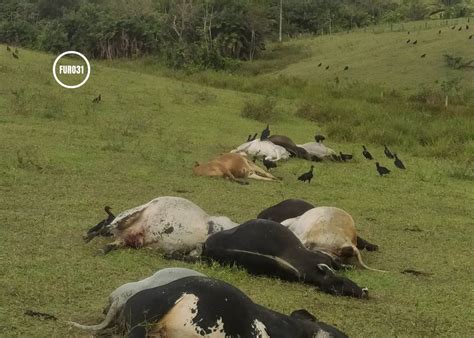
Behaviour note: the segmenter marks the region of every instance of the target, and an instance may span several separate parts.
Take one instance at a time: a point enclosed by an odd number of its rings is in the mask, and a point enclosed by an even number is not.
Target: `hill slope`
[[[474,61],[471,68],[453,69],[447,66],[443,55],[447,54],[463,57],[464,62],[474,60],[474,38],[468,39],[474,32],[474,26],[466,30],[467,20],[460,20],[454,31],[451,25],[431,28],[414,30],[407,34],[410,28],[408,24],[404,31],[379,33],[367,32],[362,32],[321,36],[313,39],[304,39],[291,42],[295,47],[303,46],[311,51],[312,56],[288,67],[278,73],[310,79],[317,81],[333,81],[336,76],[345,79],[367,83],[381,84],[387,88],[399,89],[415,92],[424,87],[428,88],[439,87],[442,82],[458,78],[460,88],[474,90]],[[322,67],[317,67],[318,63],[322,63]],[[460,32],[457,27],[463,27]],[[343,70],[348,65],[348,70]],[[326,66],[330,67],[327,71]]]
[[[54,56],[20,50],[20,60],[15,60],[0,46],[0,226],[0,336],[74,336],[82,333],[68,327],[63,321],[70,319],[91,323],[100,321],[102,308],[110,291],[126,282],[140,279],[163,267],[193,265],[163,260],[158,253],[147,250],[121,250],[102,257],[94,254],[109,240],[103,238],[84,245],[81,234],[104,217],[102,207],[109,204],[116,213],[159,196],[178,195],[190,199],[211,214],[224,214],[241,223],[253,217],[262,209],[285,198],[303,198],[316,204],[338,206],[352,214],[362,236],[380,245],[380,253],[363,253],[365,262],[370,266],[391,271],[384,274],[357,269],[346,274],[361,285],[369,287],[372,299],[365,301],[333,297],[306,286],[251,276],[239,270],[214,266],[193,266],[198,270],[239,287],[256,302],[285,313],[304,308],[353,336],[469,336],[474,329],[467,305],[472,303],[471,282],[472,245],[468,239],[473,237],[473,182],[452,176],[453,163],[416,157],[401,148],[397,149],[409,169],[405,172],[395,171],[389,178],[378,178],[373,163],[362,160],[359,144],[327,142],[336,149],[355,154],[356,160],[348,164],[326,162],[316,164],[316,177],[310,185],[298,182],[295,177],[310,168],[308,162],[297,160],[280,163],[274,174],[283,179],[277,183],[252,182],[246,187],[223,180],[195,177],[190,173],[193,162],[206,160],[243,142],[249,134],[263,129],[263,124],[239,117],[240,106],[253,94],[217,89],[146,74],[94,65],[90,83],[75,91],[62,89],[53,81],[50,69]],[[272,132],[289,135],[297,142],[310,141],[319,126],[287,114],[271,127]],[[51,313],[62,319],[57,322],[40,321],[22,315],[26,308]],[[398,273],[407,267],[432,273],[431,277],[415,277]],[[394,167],[383,155],[382,146],[370,145],[371,152],[388,167]],[[293,101],[281,100],[278,106],[284,110],[295,110]],[[97,105],[90,102],[100,92],[104,101]]]

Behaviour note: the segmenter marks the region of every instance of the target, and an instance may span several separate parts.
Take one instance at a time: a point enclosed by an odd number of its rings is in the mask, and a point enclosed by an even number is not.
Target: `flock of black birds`
[[[401,170],[405,170],[406,168],[403,162],[399,159],[397,154],[392,152],[385,144],[384,147],[384,153],[387,158],[394,160],[394,165]],[[345,154],[339,151],[339,155],[334,154],[330,156],[332,160],[338,162],[345,162],[353,159],[353,154]],[[300,181],[310,183],[314,176],[314,165],[311,165],[310,170],[300,175],[297,179]],[[383,166],[381,166],[379,162],[375,162],[377,173],[381,176],[387,175],[391,173],[391,170]],[[262,162],[266,169],[269,170],[277,167],[276,162],[263,158]],[[261,133],[260,140],[262,141],[268,139],[270,135],[269,123]],[[367,160],[373,160],[375,159],[364,144],[362,154]],[[314,138],[317,143],[321,143],[327,138],[320,134],[316,134]],[[258,133],[248,135],[247,142],[253,141],[258,137]],[[256,162],[257,158],[255,155],[252,162]]]
[[[8,45],[6,48],[7,52],[10,52],[13,57],[13,58],[18,59],[19,59],[19,52],[17,48],[16,47],[14,51],[12,51],[12,50]]]
[[[384,153],[386,157],[390,159],[394,159],[394,165],[398,168],[403,170],[407,169],[406,168],[404,164],[398,157],[396,153],[392,153],[386,145],[384,145]],[[381,166],[379,162],[376,162],[376,169],[379,175],[382,176],[386,175],[392,173],[390,172],[392,171],[385,167]],[[367,149],[365,145],[363,145],[363,151],[362,153],[364,157],[368,160],[373,160],[373,156],[372,155]]]
[[[344,68],[344,72],[345,71],[349,69],[349,66],[345,66]],[[318,67],[321,67],[323,65],[321,61],[318,65]],[[329,70],[330,66],[328,65],[324,68],[327,70]]]
[[[469,30],[469,26],[467,23],[465,26],[465,30]],[[458,29],[458,31],[462,31],[463,27],[462,24]],[[450,28],[453,30],[456,28],[456,25],[455,25]]]
[[[411,39],[407,39],[406,42],[406,44],[410,44],[410,43],[417,46],[418,42],[417,40],[412,41]],[[458,31],[462,31],[463,27],[465,27],[465,30],[469,30],[469,26],[467,23],[465,26],[461,25],[458,29]],[[422,58],[424,58],[428,55],[425,53],[420,56]],[[474,34],[473,34],[469,36],[468,39],[472,39],[474,36]],[[441,35],[442,31],[441,28],[438,32],[438,35]],[[345,66],[344,69],[345,71],[349,69],[349,66]],[[321,67],[323,64],[321,61],[318,65],[318,67]],[[324,68],[327,70],[329,70],[330,66],[328,65]],[[455,25],[450,28],[453,30],[455,29],[457,25]],[[408,31],[407,34],[410,35],[410,31]]]
[[[384,145],[384,153],[387,158],[394,160],[394,165],[401,170],[405,170],[406,168],[404,164],[398,157],[397,153],[392,153],[386,145]],[[344,154],[341,152],[339,152],[339,155],[332,155],[332,159],[336,161],[348,161],[353,159],[353,154]],[[379,175],[382,176],[390,174],[392,172],[388,168],[381,166],[379,162],[376,162],[376,169]],[[310,182],[313,177],[313,166],[311,166],[311,170],[304,174],[297,179],[301,181],[306,181]],[[365,145],[362,145],[363,150],[362,155],[368,160],[372,160],[374,159],[371,153],[367,149]],[[320,134],[316,136],[321,136]]]
[[[413,45],[417,45],[418,41],[416,40],[415,39],[412,43]],[[467,23],[465,26],[465,30],[469,30],[469,26]],[[462,31],[463,27],[463,25],[461,25],[458,29],[458,31]],[[425,53],[420,56],[422,58],[424,58],[428,55]],[[409,44],[411,41],[411,39],[407,39],[409,40],[406,40],[406,44]],[[438,31],[438,35],[440,35],[442,34],[442,30],[441,29]],[[457,25],[455,25],[450,28],[453,30],[455,29]],[[472,39],[472,38],[474,35],[470,35],[468,38],[468,39]],[[410,35],[410,31],[407,31],[408,35]]]

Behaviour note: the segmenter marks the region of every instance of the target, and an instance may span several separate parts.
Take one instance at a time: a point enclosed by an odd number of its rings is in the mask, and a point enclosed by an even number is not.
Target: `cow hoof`
[[[368,251],[378,251],[378,245],[373,244],[369,244],[365,246],[365,249]]]
[[[363,287],[365,288],[362,288],[362,297],[360,298],[367,299],[369,298],[369,291],[367,287]]]

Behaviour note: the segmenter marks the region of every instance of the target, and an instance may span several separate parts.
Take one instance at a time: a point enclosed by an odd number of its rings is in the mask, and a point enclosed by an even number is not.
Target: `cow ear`
[[[306,310],[304,309],[294,310],[290,315],[290,317],[302,320],[312,321],[313,322],[317,322],[317,318]]]

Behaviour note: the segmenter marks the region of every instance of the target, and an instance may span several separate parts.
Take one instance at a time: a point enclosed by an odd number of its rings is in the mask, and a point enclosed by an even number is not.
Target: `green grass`
[[[208,71],[192,73],[171,71],[152,59],[103,62],[107,66],[166,77],[181,81],[252,94],[258,94],[272,98],[282,105],[269,121],[274,122],[294,114],[319,124],[322,132],[337,142],[373,143],[380,145],[385,143],[408,150],[415,155],[435,157],[441,159],[449,158],[458,161],[462,167],[470,164],[474,154],[474,66],[455,70],[446,64],[444,54],[462,57],[464,62],[474,59],[473,39],[469,40],[470,30],[457,31],[449,28],[455,23],[466,25],[467,19],[449,20],[447,27],[445,20],[407,23],[396,25],[391,33],[384,25],[347,34],[343,33],[292,40],[282,44],[270,44],[261,60],[243,64],[240,70],[232,73]],[[314,112],[304,115],[298,114],[299,106],[311,105],[315,107]],[[404,43],[408,38],[419,41],[416,46]],[[445,108],[445,96],[448,95],[449,105]],[[254,114],[256,120],[261,119],[261,114]],[[443,34],[438,35],[439,28]]]
[[[409,32],[389,32],[381,34],[363,32],[319,37],[309,40],[297,40],[291,43],[297,47],[301,44],[311,48],[312,57],[291,65],[278,73],[310,79],[316,78],[320,81],[332,81],[337,75],[343,80],[359,81],[369,83],[378,83],[385,87],[415,92],[421,87],[429,87],[436,86],[436,81],[440,83],[451,78],[459,78],[461,86],[472,90],[474,86],[472,81],[473,71],[464,70],[460,71],[447,68],[443,57],[444,53],[463,57],[466,61],[474,59],[474,41],[467,39],[473,32],[464,30],[460,32],[443,26],[441,35],[437,34],[440,28]],[[322,67],[315,67],[320,62],[324,63]],[[426,54],[426,58],[421,58],[421,54]],[[349,70],[344,71],[345,66],[349,66]],[[329,70],[324,69],[326,65],[330,66]],[[412,44],[417,39],[417,45]],[[410,43],[405,43],[410,38]]]
[[[472,239],[474,235],[474,185],[472,179],[472,164],[465,152],[456,161],[436,159],[402,144],[394,147],[409,168],[406,172],[394,170],[390,178],[377,177],[373,163],[363,161],[358,141],[328,142],[329,146],[357,156],[353,163],[321,163],[316,166],[316,179],[308,186],[295,179],[310,166],[300,159],[279,164],[274,173],[283,179],[278,183],[252,182],[246,187],[223,180],[195,177],[191,173],[193,162],[209,159],[242,143],[248,134],[264,129],[263,123],[239,116],[246,101],[264,99],[250,90],[240,91],[206,87],[190,78],[179,80],[147,72],[139,64],[137,70],[130,64],[115,68],[95,63],[89,84],[75,91],[62,89],[53,81],[50,69],[54,56],[20,50],[20,61],[12,59],[0,45],[0,239],[0,335],[25,337],[80,336],[82,332],[69,328],[63,321],[70,319],[90,323],[102,320],[101,311],[109,293],[120,284],[146,277],[158,269],[169,266],[188,266],[235,285],[260,304],[285,313],[303,307],[327,322],[335,325],[353,337],[422,336],[471,336],[474,329],[472,317]],[[360,285],[369,287],[371,299],[367,301],[325,295],[309,286],[252,276],[235,269],[188,264],[163,260],[159,254],[150,250],[120,250],[103,257],[95,254],[108,240],[102,238],[85,245],[81,238],[83,232],[104,217],[103,205],[111,205],[116,213],[165,194],[189,198],[211,214],[224,214],[239,222],[253,218],[262,209],[285,198],[301,198],[317,204],[341,207],[353,215],[361,235],[380,246],[380,252],[363,254],[365,262],[372,267],[392,271],[386,274],[357,269],[346,274]],[[271,127],[272,132],[288,135],[299,143],[311,141],[315,131],[328,126],[294,116],[300,101],[283,94],[278,96],[277,111],[284,112]],[[25,308],[54,314],[62,320],[56,322],[40,321],[23,315]],[[392,169],[392,164],[384,158],[381,145],[374,141],[366,143],[376,158]],[[398,273],[407,267],[433,273],[431,277],[415,277]],[[351,104],[350,98],[332,99],[341,107]],[[101,92],[103,100],[99,105],[92,104],[91,100]],[[459,118],[469,126],[469,116],[463,115]],[[299,88],[295,80],[286,88]],[[249,83],[260,80],[248,77]],[[421,229],[417,233],[406,229]]]

